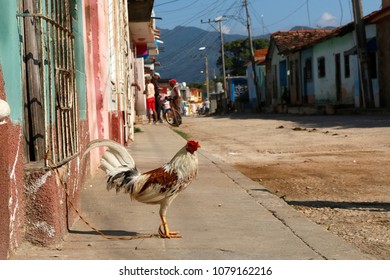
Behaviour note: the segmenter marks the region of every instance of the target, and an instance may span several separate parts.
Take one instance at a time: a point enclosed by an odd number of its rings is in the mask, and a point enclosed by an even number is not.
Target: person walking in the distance
[[[210,102],[208,98],[206,98],[204,102],[204,112],[207,116],[209,114],[210,110]]]
[[[146,86],[145,89],[144,94],[146,94],[146,103],[148,119],[148,123],[151,124],[151,117],[152,113],[154,117],[154,121],[152,122],[156,123],[157,118],[157,114],[155,108],[155,99],[154,95],[155,93],[154,86],[151,82],[151,77],[147,76],[145,79]]]
[[[179,112],[180,112],[181,108],[181,98],[180,93],[179,86],[176,80],[174,79],[170,79],[169,82],[171,92],[170,94],[173,100],[173,102],[172,102],[175,109]]]
[[[155,107],[157,116],[157,120],[156,118],[155,121],[159,121],[160,123],[164,123],[163,122],[161,115],[161,111],[160,96],[160,88],[158,83],[158,79],[160,79],[160,74],[156,72],[154,72],[152,76],[151,82],[154,86],[155,95],[154,93],[155,101]]]

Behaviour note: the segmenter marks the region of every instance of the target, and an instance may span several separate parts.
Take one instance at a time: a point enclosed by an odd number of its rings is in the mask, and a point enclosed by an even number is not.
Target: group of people
[[[153,123],[155,124],[158,122],[163,123],[162,114],[162,104],[166,100],[162,100],[162,96],[165,99],[160,93],[160,87],[158,83],[158,79],[160,79],[159,73],[155,72],[150,76],[145,77],[145,89],[144,93],[146,96],[146,102],[148,121],[151,125],[153,117]],[[180,91],[178,87],[177,81],[174,79],[169,80],[170,92],[171,90],[170,96],[172,96],[172,104],[175,108],[180,111]]]

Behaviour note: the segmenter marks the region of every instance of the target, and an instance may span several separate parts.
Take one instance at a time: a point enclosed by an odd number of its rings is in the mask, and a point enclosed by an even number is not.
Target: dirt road
[[[178,130],[201,142],[203,148],[239,169],[244,174],[263,185],[314,221],[359,247],[361,250],[374,256],[378,259],[390,259],[390,115],[319,116],[263,115],[235,115],[224,117],[186,117]]]

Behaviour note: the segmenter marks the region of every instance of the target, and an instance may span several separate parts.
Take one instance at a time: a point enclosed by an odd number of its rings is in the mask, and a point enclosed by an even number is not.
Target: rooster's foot
[[[167,239],[176,238],[182,238],[182,235],[181,237],[180,232],[170,231],[165,228],[164,224],[161,224],[158,231],[159,232],[159,236],[162,238],[169,238]]]
[[[180,236],[178,232],[171,232],[167,235],[168,234],[160,234],[159,236],[162,238],[169,238],[167,239],[176,238],[182,238],[181,234]]]

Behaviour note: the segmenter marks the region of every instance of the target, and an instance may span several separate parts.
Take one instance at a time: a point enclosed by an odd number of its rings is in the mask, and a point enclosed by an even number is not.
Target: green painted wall
[[[22,19],[16,17],[17,11],[18,13],[17,1],[2,1],[1,5],[0,14],[0,65],[2,69],[5,86],[5,90],[7,101],[11,108],[11,113],[10,117],[12,122],[19,123],[23,121],[23,101],[22,96],[21,73],[20,37],[20,29],[17,22]]]
[[[23,98],[21,76],[22,56],[21,52],[22,40],[22,30],[23,18],[18,16],[18,0],[12,1],[2,1],[2,6],[0,10],[0,66],[2,70],[5,84],[5,90],[7,101],[11,108],[11,121],[15,123],[19,123],[23,121]],[[73,22],[75,38],[76,72],[76,84],[79,97],[79,115],[80,119],[86,119],[86,79],[84,63],[84,44],[83,35],[82,0],[72,0],[73,9]]]
[[[78,94],[79,106],[79,116],[81,120],[85,120],[87,115],[86,88],[85,60],[84,57],[84,44],[82,8],[83,10],[82,0],[73,0],[73,23],[75,39],[75,46],[76,80],[76,85]]]

